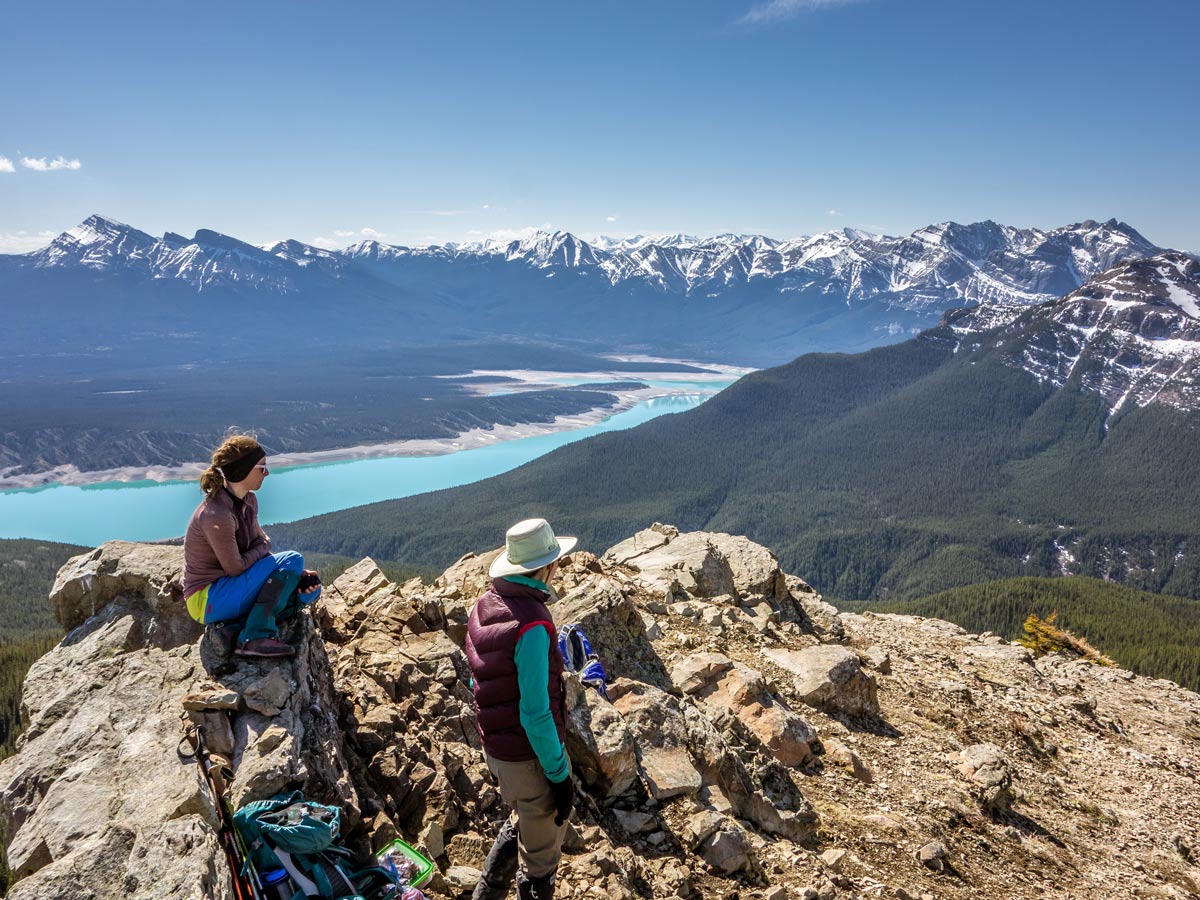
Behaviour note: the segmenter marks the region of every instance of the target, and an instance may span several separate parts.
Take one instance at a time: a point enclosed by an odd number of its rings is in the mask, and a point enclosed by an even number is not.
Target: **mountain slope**
[[[672,520],[684,527],[743,533],[769,546],[824,593],[844,599],[920,596],[957,585],[1017,575],[1093,574],[1152,590],[1197,597],[1200,568],[1200,411],[1194,407],[1196,324],[1186,301],[1199,279],[1194,261],[1171,254],[1146,263],[1130,263],[1059,300],[1020,313],[999,325],[982,315],[972,331],[971,314],[951,314],[944,325],[905,343],[854,356],[814,354],[747,377],[695,411],[573,445],[498,478],[463,488],[345,511],[274,529],[288,542],[347,555],[368,554],[425,565],[447,564],[464,551],[490,546],[509,523],[529,514],[548,514],[561,529],[597,546],[650,521]],[[1104,293],[1104,285],[1135,283],[1146,289],[1140,300]],[[1049,348],[1071,348],[1044,366]]]
[[[1200,689],[1200,658],[1195,651],[1200,638],[1200,605],[1195,600],[1140,591],[1093,578],[1069,577],[1061,578],[1013,578],[968,586],[909,601],[853,604],[849,609],[950,619],[973,633],[990,631],[1014,640],[1022,635],[1025,618],[1032,614],[1044,619],[1057,612],[1057,624],[1082,637],[1125,668],[1150,677],[1168,678],[1192,690]]]

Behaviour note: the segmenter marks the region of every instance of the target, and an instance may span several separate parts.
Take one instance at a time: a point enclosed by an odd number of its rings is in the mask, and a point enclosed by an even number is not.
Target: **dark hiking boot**
[[[236,640],[241,627],[240,623],[234,624],[220,622],[210,624],[205,628],[212,647],[223,659],[231,656],[236,646]]]
[[[292,645],[274,638],[266,637],[252,640],[238,647],[236,651],[237,656],[250,657],[275,658],[290,657],[295,655],[295,649]]]
[[[482,875],[472,895],[472,900],[504,900],[507,896],[517,870],[518,862],[518,840],[514,821],[510,818],[501,828],[484,863]]]
[[[517,876],[518,897],[522,900],[554,900],[556,872],[534,878],[530,878],[523,872]]]

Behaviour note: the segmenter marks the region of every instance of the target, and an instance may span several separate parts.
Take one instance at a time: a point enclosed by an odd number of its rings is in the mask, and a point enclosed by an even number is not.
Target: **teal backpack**
[[[354,867],[351,852],[339,844],[340,809],[307,800],[300,791],[248,804],[233,814],[234,823],[245,845],[246,866],[260,880],[284,869],[294,890],[290,900],[399,900],[402,887],[391,872],[379,866]]]

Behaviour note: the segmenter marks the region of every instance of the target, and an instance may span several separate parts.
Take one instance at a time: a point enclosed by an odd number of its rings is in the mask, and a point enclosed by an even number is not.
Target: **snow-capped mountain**
[[[102,347],[121,336],[125,317],[134,316],[149,334],[194,333],[199,310],[183,300],[192,291],[232,312],[250,301],[281,315],[303,340],[319,320],[322,339],[355,343],[365,340],[457,343],[513,335],[547,341],[582,341],[604,352],[634,352],[763,366],[811,351],[856,351],[895,341],[936,325],[944,311],[965,305],[1023,308],[1063,296],[1117,263],[1162,252],[1124,223],[1088,221],[1048,231],[988,223],[931,225],[904,237],[877,236],[849,228],[784,241],[761,235],[667,236],[588,242],[565,231],[539,232],[514,240],[408,247],[367,240],[341,250],[327,250],[290,239],[259,247],[204,228],[190,238],[168,232],[161,237],[94,215],[37,252],[0,257],[0,293],[33,299],[6,323],[39,342],[51,339],[50,321],[73,320]]]
[[[1026,304],[1044,302],[1075,289],[1090,277],[1123,260],[1148,256],[1160,250],[1125,223],[1088,221],[1049,231],[1002,226],[990,221],[968,225],[944,223],[923,228],[906,237],[885,237],[848,228],[784,241],[758,235],[721,235],[704,238],[682,235],[585,241],[568,232],[539,232],[520,240],[408,247],[365,241],[334,252],[290,240],[260,248],[205,229],[189,240],[169,232],[161,238],[95,215],[23,259],[38,268],[79,266],[97,271],[142,271],[156,278],[176,278],[201,289],[223,284],[287,292],[301,289],[306,269],[338,278],[357,262],[402,266],[413,261],[467,262],[492,260],[553,273],[595,274],[612,286],[646,286],[668,293],[712,299],[742,288],[764,286],[784,296],[807,292],[853,304],[874,300],[890,307],[938,310],[965,303]]]
[[[78,226],[58,236],[47,247],[24,256],[24,260],[35,269],[80,268],[106,273],[138,275],[184,282],[200,291],[217,287],[247,287],[284,293],[296,289],[304,268],[318,258],[340,263],[340,258],[294,241],[286,241],[264,249],[207,229],[198,230],[191,240],[169,231],[158,239],[132,227],[94,214]]]
[[[996,306],[950,312],[945,323],[961,337],[959,348],[976,349],[981,345],[973,336],[1000,329],[986,340],[1002,343],[1007,362],[1058,388],[1074,381],[1084,391],[1103,396],[1111,416],[1125,407],[1160,403],[1183,409],[1200,409],[1200,262],[1185,254],[1169,251],[1148,258],[1124,262],[1100,274],[1061,299],[1033,309]]]

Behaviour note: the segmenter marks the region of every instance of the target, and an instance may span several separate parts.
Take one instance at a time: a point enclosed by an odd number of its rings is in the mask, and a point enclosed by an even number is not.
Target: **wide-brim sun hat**
[[[578,542],[576,537],[556,536],[548,522],[540,517],[519,522],[506,532],[506,549],[498,555],[489,568],[489,576],[495,578],[511,575],[531,573],[554,562],[572,551]]]

